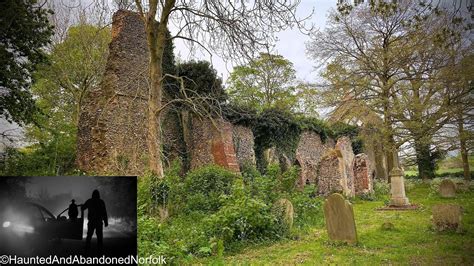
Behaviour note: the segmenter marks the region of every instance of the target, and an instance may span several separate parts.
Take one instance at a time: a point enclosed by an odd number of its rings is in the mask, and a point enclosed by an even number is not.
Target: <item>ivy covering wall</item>
[[[292,114],[292,113],[277,109],[268,109],[258,113],[254,110],[233,106],[226,106],[223,111],[224,117],[234,124],[246,126],[251,128],[253,132],[255,140],[255,151],[257,164],[257,168],[262,172],[264,172],[268,163],[265,160],[264,151],[270,148],[274,147],[278,153],[287,157],[290,161],[294,161],[296,149],[303,131],[312,131],[320,135],[322,141],[325,142],[329,138],[336,139],[342,136],[347,136],[351,139],[354,153],[357,154],[362,152],[362,140],[358,137],[359,131],[358,127],[339,122],[331,125],[320,119]]]

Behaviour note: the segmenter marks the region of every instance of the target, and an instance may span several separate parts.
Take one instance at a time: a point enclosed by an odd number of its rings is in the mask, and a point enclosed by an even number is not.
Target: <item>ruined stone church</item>
[[[80,116],[77,149],[77,164],[80,170],[96,174],[141,175],[145,170],[148,163],[146,138],[147,134],[147,123],[148,53],[143,22],[137,13],[122,10],[114,14],[112,28],[112,40],[109,47],[109,55],[103,80],[100,86],[89,93],[83,104]],[[165,164],[169,166],[173,161],[188,158],[183,163],[186,169],[191,170],[210,164],[216,164],[235,172],[239,173],[245,165],[255,165],[254,136],[251,128],[234,124],[222,118],[212,120],[192,115],[188,112],[175,110],[165,112],[162,126]],[[349,138],[329,139],[323,142],[321,136],[310,130],[302,132],[295,154],[295,161],[288,163],[300,166],[300,176],[297,182],[297,187],[302,188],[307,184],[316,184],[318,194],[323,195],[338,191],[350,196],[372,192],[374,179],[377,171],[384,171],[382,166],[378,166],[373,145],[369,147],[369,156],[362,154],[355,155]]]

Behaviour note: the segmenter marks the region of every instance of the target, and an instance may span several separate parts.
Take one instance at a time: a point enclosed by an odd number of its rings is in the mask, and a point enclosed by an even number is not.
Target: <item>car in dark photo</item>
[[[20,251],[24,254],[28,254],[37,253],[50,247],[51,243],[60,241],[64,239],[82,240],[83,234],[83,221],[84,223],[83,213],[77,218],[72,220],[60,215],[67,210],[67,209],[55,217],[50,210],[39,204],[31,202],[17,202],[3,205],[0,214],[0,237],[2,243],[0,249],[3,254],[12,254],[12,251]]]

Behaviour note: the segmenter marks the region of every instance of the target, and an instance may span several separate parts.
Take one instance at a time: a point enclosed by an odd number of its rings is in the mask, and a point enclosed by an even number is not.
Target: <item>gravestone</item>
[[[273,204],[272,210],[275,215],[282,226],[285,232],[289,232],[291,229],[293,225],[294,215],[294,209],[292,203],[287,199],[280,199]]]
[[[461,230],[461,223],[462,215],[461,206],[456,204],[439,204],[434,206],[433,205],[432,214],[433,214],[432,219],[434,227],[437,231],[454,230]]]
[[[350,138],[346,136],[338,138],[335,146],[340,162],[339,166],[343,175],[343,179],[344,195],[346,196],[355,197],[354,178],[354,168],[353,170],[354,162],[354,155]]]
[[[355,156],[353,169],[354,173],[355,195],[361,195],[368,194],[373,192],[373,177],[371,171],[371,164],[369,160],[367,154],[362,153]]]
[[[355,223],[353,209],[351,203],[344,199],[343,195],[335,193],[328,197],[325,201],[323,206],[327,232],[330,240],[337,241],[341,241],[353,244],[357,242],[357,236]]]
[[[448,179],[444,179],[440,184],[439,189],[439,193],[441,197],[446,198],[450,198],[455,197],[456,190],[456,186],[454,182],[453,181]]]

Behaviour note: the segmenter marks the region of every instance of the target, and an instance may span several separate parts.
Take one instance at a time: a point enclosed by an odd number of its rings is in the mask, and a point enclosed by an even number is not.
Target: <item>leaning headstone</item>
[[[454,230],[458,231],[462,229],[461,225],[462,213],[461,206],[456,204],[439,204],[434,206],[432,210],[433,216],[432,218],[434,227],[437,231]]]
[[[289,233],[293,225],[294,213],[294,211],[292,203],[287,199],[280,199],[273,204],[272,210],[279,222],[282,226],[283,231]]]
[[[330,240],[337,241],[341,241],[353,244],[357,242],[357,236],[355,223],[353,209],[351,203],[344,199],[343,195],[336,193],[334,193],[327,198],[324,203],[324,214],[326,223],[326,227],[328,234]]]
[[[440,184],[439,189],[439,193],[441,197],[446,198],[450,198],[455,197],[456,191],[456,187],[455,183],[451,180],[448,179],[444,179]]]

